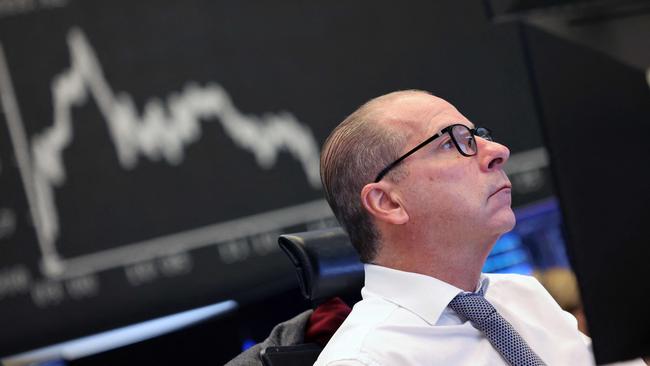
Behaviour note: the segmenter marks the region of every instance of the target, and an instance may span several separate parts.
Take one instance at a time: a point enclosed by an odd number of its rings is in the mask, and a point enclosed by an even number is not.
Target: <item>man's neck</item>
[[[484,263],[496,239],[489,242],[467,245],[467,242],[461,243],[445,242],[441,240],[435,242],[425,242],[421,241],[395,243],[386,243],[374,262],[379,265],[403,271],[417,273],[430,276],[469,292],[475,291],[481,274]]]

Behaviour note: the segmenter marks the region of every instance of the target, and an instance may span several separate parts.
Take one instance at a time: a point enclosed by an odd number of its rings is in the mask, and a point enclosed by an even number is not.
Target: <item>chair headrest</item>
[[[341,227],[320,230],[281,235],[278,240],[280,246],[289,257],[296,268],[302,293],[305,298],[316,304],[346,293],[357,292],[363,287],[364,279],[363,266],[356,251],[352,245],[348,236]]]

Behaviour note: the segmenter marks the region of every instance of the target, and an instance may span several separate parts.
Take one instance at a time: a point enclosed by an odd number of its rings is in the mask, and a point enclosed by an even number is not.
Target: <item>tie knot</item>
[[[495,308],[481,295],[474,293],[460,293],[448,305],[457,313],[465,317],[472,322],[480,324],[481,323],[492,314],[496,312]]]

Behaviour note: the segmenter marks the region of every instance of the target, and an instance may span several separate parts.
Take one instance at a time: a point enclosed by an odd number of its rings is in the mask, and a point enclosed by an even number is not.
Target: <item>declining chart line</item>
[[[189,81],[182,91],[169,95],[165,101],[154,97],[147,101],[140,116],[131,95],[124,92],[114,92],[105,77],[100,63],[91,45],[80,28],[72,28],[66,37],[70,53],[70,67],[55,77],[51,85],[54,121],[52,125],[32,137],[30,151],[26,153],[23,180],[32,196],[30,200],[43,258],[42,269],[47,276],[60,275],[65,269],[56,248],[59,231],[59,221],[56,204],[55,188],[65,183],[66,173],[62,152],[73,142],[72,109],[87,103],[89,97],[95,101],[108,126],[110,137],[115,146],[120,165],[125,169],[135,169],[140,157],[155,161],[163,160],[172,165],[181,164],[184,158],[184,147],[201,138],[201,122],[219,121],[226,135],[230,137],[236,146],[254,155],[259,166],[265,169],[273,168],[280,151],[286,151],[301,164],[308,182],[315,188],[320,188],[318,146],[310,129],[288,112],[268,113],[260,117],[243,113],[236,108],[226,90],[214,82],[203,86]],[[15,114],[19,115],[8,69],[3,59],[6,70],[1,91],[3,99],[14,100]],[[14,145],[25,145],[24,141],[14,141]],[[13,124],[20,124],[24,136],[22,124],[19,119]]]
[[[51,248],[45,245],[45,239],[42,235],[42,231],[37,229],[42,225],[39,221],[38,208],[38,202],[35,190],[34,191],[32,172],[33,172],[26,134],[23,127],[22,119],[11,81],[11,77],[9,73],[2,45],[0,43],[0,99],[7,123],[10,137],[14,146],[16,160],[25,191],[32,219],[36,227],[37,240],[43,257],[54,258],[57,254]]]

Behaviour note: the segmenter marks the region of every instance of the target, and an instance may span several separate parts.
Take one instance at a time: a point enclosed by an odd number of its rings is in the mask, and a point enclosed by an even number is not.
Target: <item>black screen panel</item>
[[[650,296],[647,260],[650,256],[650,240],[646,232],[650,217],[647,212],[650,204],[650,176],[647,159],[650,155],[650,145],[645,139],[645,131],[650,120],[650,88],[643,71],[622,64],[598,52],[584,48],[532,28],[525,28],[552,166],[568,235],[568,249],[578,276],[596,359],[599,364],[650,355],[650,314],[646,311]]]

